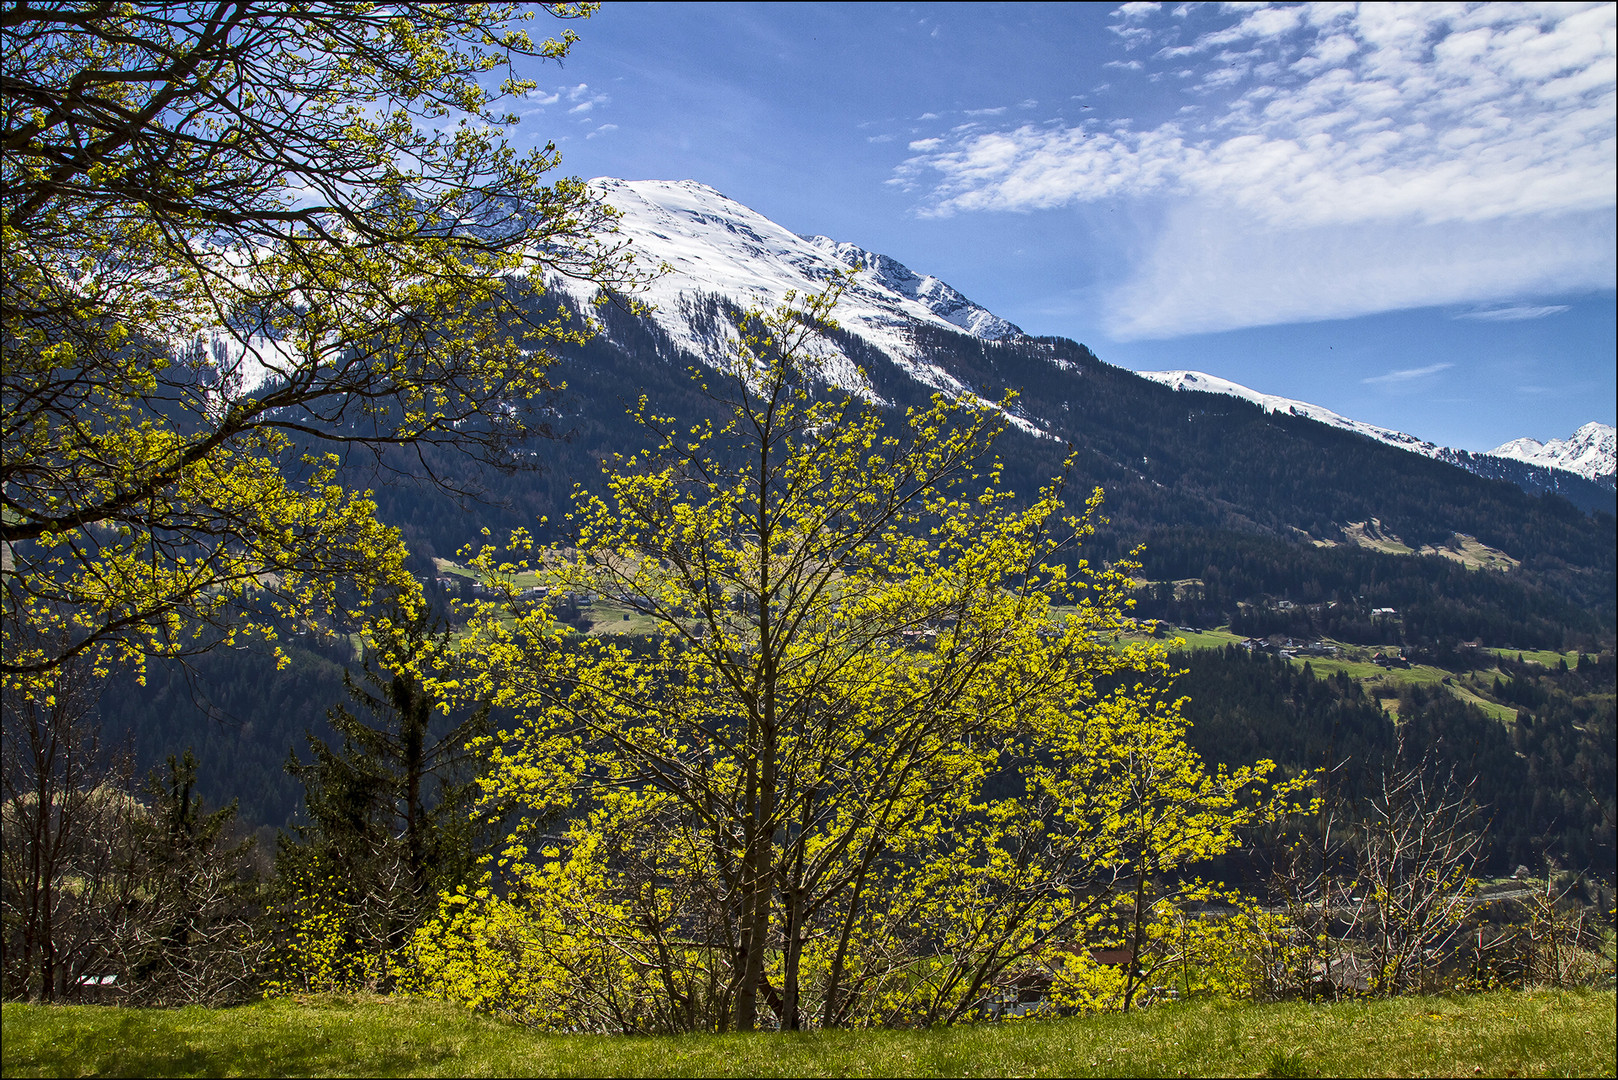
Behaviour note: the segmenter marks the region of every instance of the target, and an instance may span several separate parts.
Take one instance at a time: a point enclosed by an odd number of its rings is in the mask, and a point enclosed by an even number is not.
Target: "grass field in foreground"
[[[6,1076],[201,1075],[850,1076],[1614,1076],[1615,1000],[1612,991],[1501,991],[1483,994],[1314,1005],[1221,1006],[1204,1002],[1162,1006],[1131,1014],[919,1031],[657,1037],[542,1035],[442,1004],[406,1000],[328,997],[272,1001],[219,1011],[4,1005],[2,1070]]]

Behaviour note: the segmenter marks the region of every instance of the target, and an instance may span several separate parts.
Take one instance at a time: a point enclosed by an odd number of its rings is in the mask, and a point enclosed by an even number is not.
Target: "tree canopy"
[[[486,550],[480,568],[508,588],[508,606],[489,605],[460,642],[461,665],[437,677],[440,690],[508,709],[516,725],[489,739],[488,799],[523,815],[499,862],[505,890],[461,893],[415,940],[425,989],[567,1029],[638,1031],[934,1023],[992,1014],[1014,971],[1073,940],[1115,943],[1128,935],[1118,906],[1145,902],[1147,881],[1231,847],[1271,764],[1210,772],[1186,745],[1161,646],[1119,643],[1127,630],[1128,566],[1104,569],[1062,559],[1091,534],[1101,495],[1069,515],[1056,483],[1022,501],[1000,484],[992,449],[998,412],[938,399],[899,418],[823,386],[814,350],[835,293],[744,319],[729,367],[706,379],[727,416],[693,426],[641,413],[659,448],[608,462],[604,493],[577,497],[572,548],[539,550],[519,531],[508,554]],[[580,639],[550,611],[561,593],[607,597],[647,615],[662,631],[648,640]],[[538,606],[522,590],[550,589]]]
[[[207,624],[233,628],[331,613],[375,588],[409,587],[397,534],[378,523],[370,500],[336,482],[340,453],[439,443],[501,465],[543,426],[548,371],[559,345],[582,339],[589,326],[537,301],[552,274],[623,286],[632,276],[631,258],[613,235],[614,214],[574,178],[544,182],[560,161],[553,145],[523,155],[505,141],[512,103],[533,87],[512,71],[517,58],[562,59],[577,35],[534,41],[517,5],[194,3],[159,5],[80,3],[8,5],[4,11],[0,201],[3,242],[3,463],[0,467],[8,685],[19,686],[77,655],[134,662],[187,650]],[[564,20],[590,14],[591,4],[546,4]]]

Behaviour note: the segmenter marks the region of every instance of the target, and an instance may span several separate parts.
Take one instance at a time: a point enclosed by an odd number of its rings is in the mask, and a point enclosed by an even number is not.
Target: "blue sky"
[[[563,67],[536,65],[516,144],[556,142],[568,175],[700,180],[797,232],[855,242],[941,279],[1029,332],[1083,340],[1104,360],[1138,370],[1194,368],[1463,449],[1485,449],[1519,436],[1564,437],[1585,421],[1615,422],[1618,67],[1614,5],[1106,5],[720,5],[607,3],[594,18],[572,24],[581,38]]]

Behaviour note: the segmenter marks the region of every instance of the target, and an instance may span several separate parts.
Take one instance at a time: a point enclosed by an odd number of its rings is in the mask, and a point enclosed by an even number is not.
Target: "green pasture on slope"
[[[1514,721],[1517,713],[1515,708],[1494,702],[1481,695],[1474,686],[1463,685],[1461,676],[1440,667],[1418,664],[1405,668],[1379,666],[1369,659],[1377,650],[1393,656],[1399,653],[1398,645],[1389,645],[1380,650],[1371,647],[1342,645],[1328,640],[1325,644],[1338,646],[1339,652],[1336,656],[1296,655],[1288,662],[1300,669],[1307,663],[1315,676],[1325,678],[1341,672],[1358,681],[1373,693],[1381,686],[1396,694],[1400,686],[1443,684],[1452,695],[1462,701],[1476,706],[1486,714],[1502,722]],[[1161,640],[1171,648],[1196,649],[1224,647],[1244,639],[1224,629],[1166,632]],[[1524,653],[1524,659],[1552,667],[1560,653]],[[1495,654],[1516,656],[1503,650],[1489,650]],[[1572,664],[1578,660],[1575,654],[1566,654]],[[1126,640],[1147,640],[1141,635]],[[1175,644],[1176,637],[1184,644]]]
[[[251,1076],[256,1075],[549,1076],[1614,1076],[1616,1003],[1612,991],[1498,991],[1483,994],[1336,1003],[1235,1006],[1199,1002],[1158,1006],[1131,1014],[968,1026],[928,1031],[876,1031],[660,1037],[545,1035],[439,1003],[381,998],[319,997],[275,1000],[224,1010],[4,1005],[1,1063],[5,1076]]]
[[[1579,658],[1578,651],[1563,653],[1547,650],[1515,650],[1503,648],[1489,648],[1484,651],[1509,659],[1520,659],[1526,662],[1535,663],[1547,668],[1555,668],[1559,660],[1565,662],[1569,668],[1575,667]]]
[[[1164,622],[1161,635],[1132,634],[1124,636],[1121,641],[1125,643],[1154,642],[1170,650],[1190,650],[1218,648],[1240,643],[1245,638],[1225,630],[1181,630]],[[1066,609],[1057,608],[1059,612]]]
[[[1400,686],[1411,684],[1431,685],[1450,680],[1447,689],[1459,700],[1475,705],[1494,719],[1508,723],[1516,717],[1517,709],[1490,701],[1471,687],[1461,686],[1455,673],[1430,665],[1414,665],[1408,668],[1385,668],[1370,661],[1376,651],[1397,655],[1400,646],[1388,645],[1379,650],[1374,647],[1345,645],[1327,640],[1339,648],[1337,656],[1294,656],[1290,661],[1296,668],[1308,663],[1317,677],[1328,677],[1341,672],[1363,684],[1371,692],[1386,686],[1395,695]],[[651,617],[623,603],[601,597],[584,609],[590,621],[589,635],[655,635],[663,632],[663,626]],[[1163,622],[1159,635],[1133,634],[1121,638],[1119,645],[1153,640],[1170,649],[1192,650],[1227,647],[1245,639],[1225,628],[1185,630]],[[1554,652],[1489,649],[1490,653],[1554,667],[1559,658],[1573,666],[1578,661],[1578,653],[1559,654]],[[473,572],[446,559],[436,560],[441,571],[473,578]],[[519,584],[528,585],[538,580],[536,574],[519,575]],[[1052,611],[1059,619],[1077,609],[1057,606]]]
[[[1486,714],[1503,723],[1509,723],[1515,720],[1518,712],[1516,708],[1491,701],[1477,693],[1475,688],[1464,685],[1460,678],[1456,678],[1449,688],[1453,695],[1464,702],[1475,705]]]

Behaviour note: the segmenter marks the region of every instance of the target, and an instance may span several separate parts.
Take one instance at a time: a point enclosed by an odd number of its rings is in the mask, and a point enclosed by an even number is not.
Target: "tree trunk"
[[[758,575],[757,582],[759,671],[756,740],[750,743],[757,756],[749,765],[749,821],[746,841],[744,915],[741,931],[743,971],[736,1005],[736,1030],[749,1032],[756,1027],[757,1001],[762,979],[769,918],[776,787],[776,671],[772,630],[770,561],[772,553],[772,529],[768,510],[771,444],[767,433],[761,440],[758,468],[755,528],[758,547]]]
[[[1147,876],[1145,862],[1143,859],[1138,871],[1133,917],[1133,925],[1129,955],[1126,961],[1127,966],[1126,985],[1123,1004],[1123,1012],[1128,1013],[1137,987],[1137,974],[1143,935],[1143,907]]]
[[[737,1030],[750,1031],[756,1027],[757,1001],[764,974],[764,957],[768,936],[771,908],[774,819],[777,776],[775,758],[777,739],[768,717],[761,726],[759,782],[754,821],[750,830],[747,875],[747,905],[743,929],[744,967],[737,1005]]]
[[[792,846],[792,862],[789,878],[783,885],[785,908],[785,941],[784,956],[782,1030],[801,1030],[800,1003],[800,968],[804,934],[806,891],[803,880],[806,851],[806,839],[813,809],[813,796],[805,799],[802,818]]]
[[[737,929],[739,954],[734,1017],[735,1029],[739,1031],[751,1031],[754,1025],[756,1006],[757,980],[752,956],[754,952],[753,915],[758,897],[754,879],[758,830],[758,762],[748,762],[748,777],[746,799],[750,812],[745,828],[740,880],[742,909]]]

